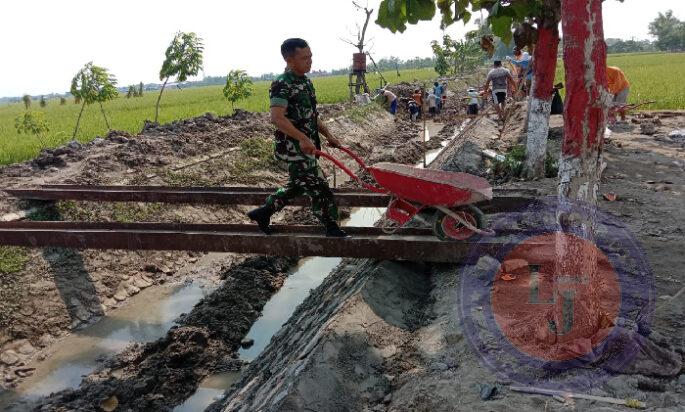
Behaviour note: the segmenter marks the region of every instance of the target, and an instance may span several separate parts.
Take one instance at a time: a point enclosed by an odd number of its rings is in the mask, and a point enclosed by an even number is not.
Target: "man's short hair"
[[[300,38],[289,38],[282,43],[281,48],[281,53],[284,59],[292,56],[296,53],[296,49],[301,48],[305,48],[309,47],[308,43],[304,40]]]
[[[495,60],[494,62],[494,66],[497,67],[501,67],[502,65],[502,61],[500,60]]]

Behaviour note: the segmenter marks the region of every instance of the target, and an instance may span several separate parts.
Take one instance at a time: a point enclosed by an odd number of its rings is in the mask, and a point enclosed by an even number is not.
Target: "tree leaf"
[[[503,42],[507,44],[509,43],[512,37],[511,27],[513,22],[512,18],[508,16],[499,16],[495,17],[491,16],[489,18],[492,28],[494,34],[502,39]]]

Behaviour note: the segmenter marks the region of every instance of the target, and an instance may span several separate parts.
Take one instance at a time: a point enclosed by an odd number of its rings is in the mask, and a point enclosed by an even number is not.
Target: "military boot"
[[[345,238],[350,236],[340,228],[336,222],[329,222],[326,226],[326,237],[330,237]]]
[[[265,205],[251,211],[246,214],[250,219],[258,224],[260,230],[266,234],[271,234],[270,219],[274,212],[273,208]]]

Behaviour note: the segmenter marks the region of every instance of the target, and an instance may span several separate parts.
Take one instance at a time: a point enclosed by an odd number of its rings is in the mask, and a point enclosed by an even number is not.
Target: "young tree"
[[[67,101],[65,97],[60,97],[60,105],[66,105]]]
[[[223,89],[223,95],[231,104],[232,111],[235,111],[235,103],[252,95],[253,89],[253,85],[252,81],[248,76],[246,72],[242,70],[231,70],[227,77],[226,84]]]
[[[366,33],[371,16],[374,10],[367,7],[369,6],[362,7],[357,1],[353,1],[352,4],[358,11],[364,12],[364,22],[362,28],[357,24],[356,40],[340,39],[358,49],[359,54],[365,53],[365,48],[368,44],[366,40]],[[355,88],[354,93],[360,94],[362,87],[365,93],[369,93],[369,89],[364,72],[359,71],[354,73],[356,75]],[[352,100],[354,97],[352,90],[352,80],[353,74],[350,72],[350,99]]]
[[[202,68],[203,60],[203,46],[202,39],[192,32],[189,33],[177,32],[165,53],[165,58],[160,73],[160,78],[163,82],[157,101],[154,121],[158,123],[159,106],[162,94],[168,81],[172,76],[176,77],[176,81],[181,82],[186,81],[188,77],[197,75]]]
[[[42,108],[46,107],[47,103],[43,95],[41,95],[39,103],[40,107]]]
[[[26,94],[24,96],[23,94],[22,100],[25,106],[25,110],[29,110],[31,105],[32,99],[30,95]]]
[[[138,97],[142,97],[143,95],[143,82],[140,82],[138,87],[137,96]]]
[[[431,44],[435,58],[435,65],[434,70],[441,76],[445,76],[448,72],[450,70],[450,66],[445,55],[445,50],[436,42],[438,41],[433,41]]]
[[[126,97],[128,99],[132,97],[136,97],[136,91],[133,85],[130,85],[127,92]]]
[[[452,75],[462,74],[466,71],[475,67],[482,62],[483,54],[479,45],[475,40],[469,39],[458,41],[453,39],[448,35],[444,35],[442,45],[436,41],[431,41],[431,46],[436,59],[436,70],[439,74],[444,75],[449,71]],[[438,69],[445,72],[442,74]]]
[[[46,120],[45,121],[44,113],[40,112],[32,112],[28,111],[23,114],[15,118],[15,128],[18,134],[26,134],[33,135],[39,142],[41,148],[46,147],[45,138],[50,129]]]
[[[658,13],[658,17],[649,24],[649,33],[657,38],[656,45],[659,50],[666,51],[681,51],[685,50],[685,22],[683,22],[674,16],[672,10],[669,10],[665,13]]]
[[[110,74],[106,68],[96,66],[90,61],[76,74],[72,80],[70,93],[82,104],[72,138],[75,138],[77,133],[83,111],[86,105],[98,103],[107,126],[108,130],[111,129],[109,122],[103,108],[102,103],[118,96],[118,92],[115,86],[117,81],[114,76]]]

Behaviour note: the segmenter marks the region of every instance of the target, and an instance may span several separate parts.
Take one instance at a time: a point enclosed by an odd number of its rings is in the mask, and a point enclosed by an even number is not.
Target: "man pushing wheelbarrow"
[[[311,197],[313,213],[325,227],[327,237],[344,237],[348,235],[337,225],[338,211],[331,191],[315,156],[315,152],[321,148],[320,134],[324,135],[332,147],[340,147],[338,141],[318,118],[316,97],[313,85],[306,75],[312,68],[312,53],[305,39],[287,39],[281,46],[281,53],[287,64],[285,71],[272,83],[270,91],[270,109],[271,121],[276,127],[274,156],[279,163],[289,174],[288,184],[271,195],[263,206],[249,212],[248,217],[257,223],[263,232],[270,234],[270,220],[272,215],[285,207],[290,199],[304,195]]]
[[[482,229],[483,225],[482,213],[474,204],[492,199],[492,189],[487,180],[470,174],[418,168],[407,165],[392,163],[379,163],[369,167],[354,153],[341,145],[318,119],[313,85],[305,75],[311,68],[311,51],[303,39],[289,39],[284,42],[281,49],[287,64],[286,71],[273,82],[270,93],[272,122],[276,125],[275,158],[287,168],[290,177],[287,185],[268,197],[264,205],[249,212],[248,216],[257,223],[262,231],[269,234],[271,216],[286,206],[289,199],[303,195],[311,197],[314,215],[324,224],[328,237],[348,237],[337,225],[338,212],[332,193],[317,161],[318,156],[327,158],[365,188],[376,193],[389,195],[390,199],[386,212],[387,220],[395,227],[386,227],[388,233],[408,222],[420,212],[429,209],[433,211],[433,229],[437,237],[444,240],[464,240],[476,234],[493,235],[492,231]],[[377,182],[372,185],[364,182],[342,163],[332,156],[320,151],[319,132],[326,137],[330,145],[339,149],[354,159],[364,171],[368,172]]]

